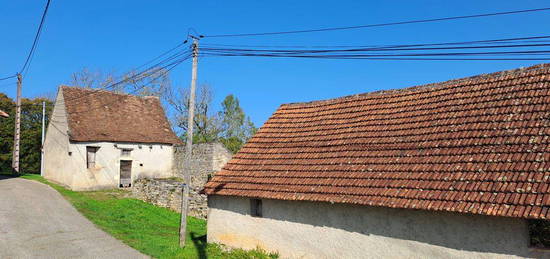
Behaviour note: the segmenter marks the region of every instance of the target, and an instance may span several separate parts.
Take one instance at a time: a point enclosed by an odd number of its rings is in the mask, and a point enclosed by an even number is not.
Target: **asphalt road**
[[[47,185],[33,181],[17,178],[4,178],[0,177],[0,258],[138,258],[148,258],[102,231],[95,226],[78,212],[56,191]]]

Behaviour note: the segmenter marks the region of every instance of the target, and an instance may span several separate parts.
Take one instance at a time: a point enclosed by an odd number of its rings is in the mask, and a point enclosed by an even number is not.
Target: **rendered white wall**
[[[173,176],[173,155],[174,153],[172,145],[164,144],[136,144],[105,142],[78,142],[76,143],[71,143],[69,147],[72,153],[72,158],[78,165],[74,173],[71,188],[74,190],[85,190],[111,188],[118,187],[120,180],[120,160],[132,160],[132,181],[141,178],[165,178]],[[96,164],[95,168],[86,169],[86,146],[100,147],[96,154]],[[121,148],[132,149],[130,156],[121,156]]]
[[[209,196],[208,233],[208,242],[215,242],[246,249],[260,247],[270,251],[277,251],[284,258],[477,258],[548,257],[550,254],[537,253],[528,248],[528,233],[526,221],[522,219],[450,213],[324,203],[273,200],[263,199],[263,218],[249,216],[250,204],[249,199],[239,197],[217,196]]]
[[[66,112],[62,90],[59,89],[54,107],[46,133],[44,147],[44,178],[69,186],[72,184],[72,173],[78,168],[73,160],[67,155],[69,148],[68,125],[66,117]]]

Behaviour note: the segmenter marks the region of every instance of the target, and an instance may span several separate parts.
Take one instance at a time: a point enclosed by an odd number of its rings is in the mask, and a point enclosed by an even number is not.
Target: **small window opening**
[[[250,214],[251,212],[251,216],[256,217],[262,217],[262,200],[260,199],[251,199],[250,201],[251,209]]]
[[[212,176],[212,175],[210,172],[207,176],[207,182],[211,180]]]
[[[129,149],[122,149],[121,152],[121,156],[129,156],[131,155],[131,151],[133,150]]]
[[[87,146],[86,149],[87,157],[87,168],[94,168],[95,166],[96,160],[96,156],[97,150],[100,148],[96,147]]]
[[[536,248],[550,249],[550,220],[528,220],[529,233],[530,241],[530,246]]]

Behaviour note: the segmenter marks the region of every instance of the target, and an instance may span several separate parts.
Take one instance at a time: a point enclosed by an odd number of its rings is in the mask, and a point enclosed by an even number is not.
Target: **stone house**
[[[64,185],[74,190],[92,190],[105,188],[128,187],[138,178],[164,178],[174,176],[174,163],[175,145],[182,143],[171,129],[158,97],[142,97],[99,90],[63,86],[59,88],[52,115],[45,138],[44,149],[44,178]]]
[[[368,93],[327,100],[282,105],[221,171],[208,182],[204,190],[209,202],[208,241],[248,249],[258,246],[291,258],[457,258],[550,257],[549,251],[531,248],[527,219],[542,220],[550,218],[550,64],[409,88]]]

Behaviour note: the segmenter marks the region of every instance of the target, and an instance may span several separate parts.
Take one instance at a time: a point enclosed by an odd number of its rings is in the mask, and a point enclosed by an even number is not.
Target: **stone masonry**
[[[190,201],[189,204],[189,215],[200,218],[206,218],[207,214],[207,196],[199,193],[202,189],[204,185],[213,174],[220,170],[231,158],[231,153],[220,143],[205,143],[203,144],[194,144],[191,165]],[[132,190],[134,197],[153,204],[171,209],[179,212],[181,208],[182,181],[166,179],[141,179],[134,182]],[[183,170],[181,170],[183,163],[185,147],[176,147],[175,159],[174,164],[176,165],[174,175],[177,178],[183,179]]]
[[[160,207],[164,207],[176,211],[180,211],[181,207],[182,187],[183,181],[167,179],[140,179],[135,181],[132,190],[132,195],[133,197],[144,201]]]

